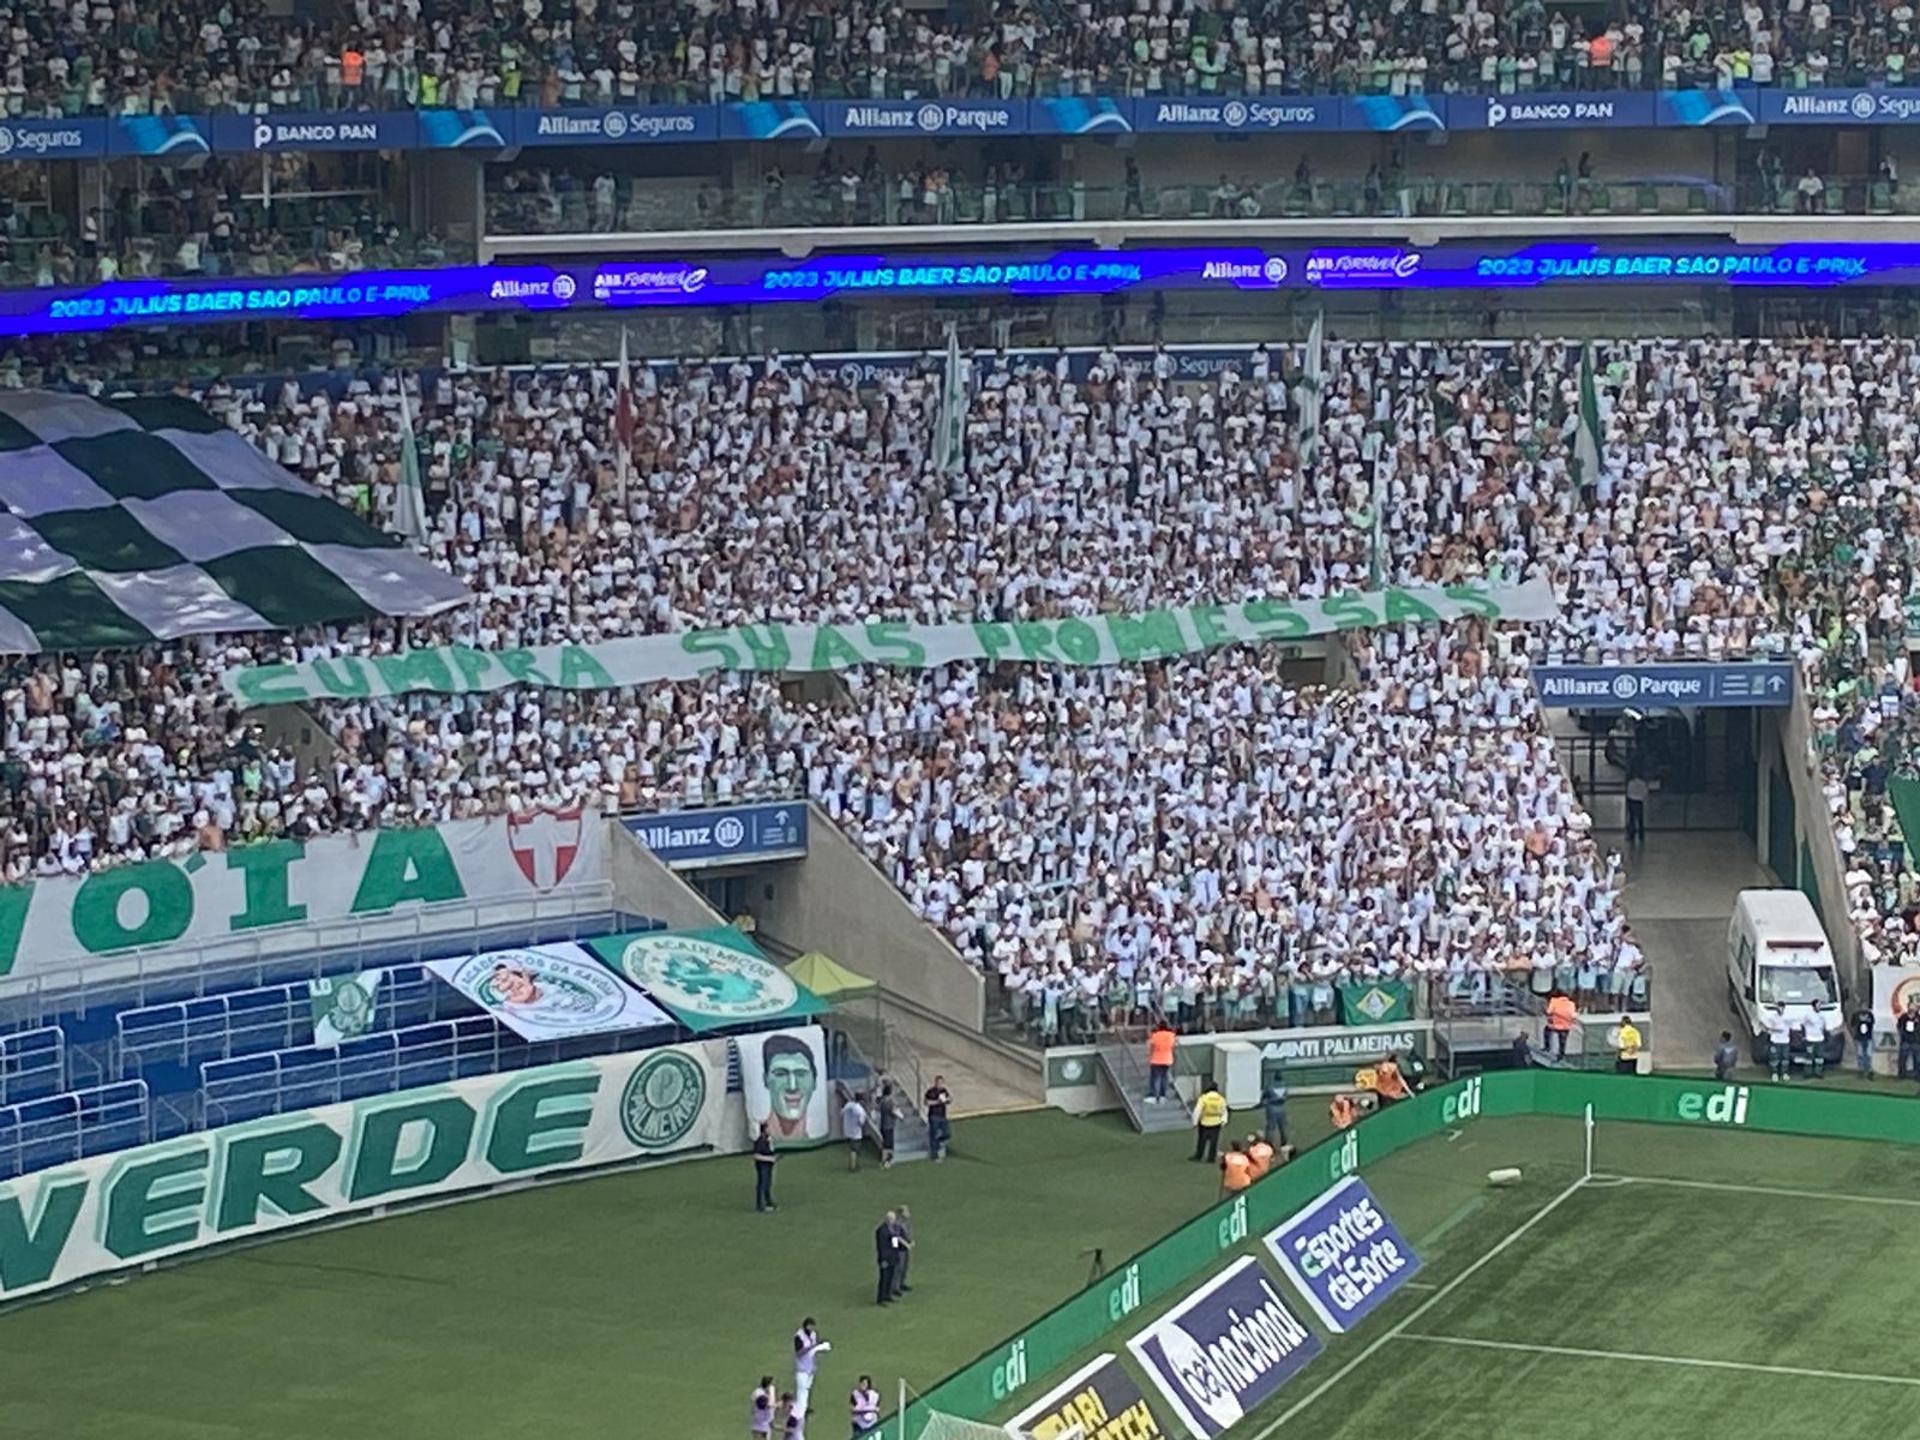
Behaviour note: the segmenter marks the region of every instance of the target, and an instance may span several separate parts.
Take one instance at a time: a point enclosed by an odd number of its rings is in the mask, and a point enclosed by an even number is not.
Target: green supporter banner
[[[81,1161],[0,1184],[0,1299],[12,1300],[107,1273],[382,1206],[466,1192],[479,1195],[504,1182],[603,1164],[745,1149],[742,1127],[726,1121],[726,1041],[714,1040],[525,1070],[265,1118]]]
[[[1412,986],[1406,982],[1364,982],[1339,986],[1338,991],[1343,1023],[1349,1025],[1374,1025],[1407,1021],[1411,1016]]]
[[[829,1010],[830,1005],[784,972],[742,931],[725,925],[694,930],[637,932],[597,938],[582,943],[604,963],[665,1008],[685,1027],[696,1033],[748,1024],[801,1020]]]
[[[966,660],[1094,667],[1175,658],[1236,644],[1284,643],[1342,630],[1406,622],[1441,622],[1473,617],[1527,622],[1557,619],[1560,609],[1547,580],[1512,585],[1396,588],[1297,601],[1262,600],[1022,622],[813,624],[772,623],[628,638],[588,644],[490,650],[457,645],[244,668],[225,673],[223,684],[242,706],[409,694],[490,692],[522,684],[569,690],[591,690],[695,679],[719,672],[814,672],[872,665],[923,669]]]
[[[1598,1121],[1662,1123],[1920,1145],[1920,1105],[1905,1095],[1875,1095],[1802,1086],[1781,1087],[1539,1069],[1494,1073],[1436,1087],[1324,1140],[1289,1164],[1168,1235],[938,1384],[910,1407],[907,1435],[919,1435],[927,1410],[984,1422],[1016,1400],[1030,1400],[1042,1382],[1090,1349],[1141,1307],[1191,1284],[1250,1238],[1279,1224],[1347,1175],[1416,1142],[1486,1117],[1540,1113],[1577,1117],[1591,1104]]]
[[[480,905],[492,924],[532,919],[540,902],[603,885],[607,878],[606,823],[597,813],[576,808],[417,827],[385,827],[364,835],[265,840],[216,851],[108,867],[81,877],[57,876],[0,886],[0,977],[43,976],[56,980],[96,959],[135,949],[149,951],[138,960],[145,973],[195,967],[205,954],[219,956],[298,952],[350,938],[378,937],[389,918],[396,938],[416,933],[471,932]]]

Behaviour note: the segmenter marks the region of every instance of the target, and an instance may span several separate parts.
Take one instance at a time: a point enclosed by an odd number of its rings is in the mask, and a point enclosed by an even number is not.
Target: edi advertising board
[[[1169,1440],[1172,1434],[1161,1422],[1137,1384],[1112,1353],[1099,1355],[1004,1425],[1010,1440],[1057,1440],[1079,1426],[1083,1440]]]
[[[1272,1395],[1322,1351],[1321,1341],[1293,1314],[1254,1256],[1242,1257],[1127,1342],[1130,1352],[1191,1433],[1202,1440],[1219,1436]]]
[[[1421,1269],[1419,1259],[1359,1177],[1350,1175],[1264,1237],[1267,1248],[1322,1322],[1334,1332],[1345,1332],[1374,1310]]]

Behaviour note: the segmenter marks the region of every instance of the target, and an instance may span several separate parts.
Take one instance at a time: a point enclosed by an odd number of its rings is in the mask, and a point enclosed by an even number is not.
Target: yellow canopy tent
[[[784,967],[785,973],[796,982],[821,998],[843,1001],[874,990],[874,982],[842,965],[827,955],[816,951],[802,955]]]

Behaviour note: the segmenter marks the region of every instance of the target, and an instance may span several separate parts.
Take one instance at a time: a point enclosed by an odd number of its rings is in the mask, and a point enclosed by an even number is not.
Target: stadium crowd
[[[1920,67],[1909,5],[1835,7],[1829,0],[1747,0],[1741,5],[1658,4],[1606,15],[1575,13],[1534,0],[1479,0],[1460,6],[1380,0],[1301,4],[1294,0],[1075,0],[1036,0],[932,10],[859,0],[746,0],[734,5],[643,0],[450,4],[443,0],[360,0],[322,12],[266,6],[259,0],[204,0],[147,13],[129,3],[58,6],[18,0],[6,7],[5,111],[13,117],[177,112],[747,101],[788,97],[986,96],[1556,89],[1744,83],[1901,85]]]
[[[1239,650],[1137,669],[850,671],[840,702],[794,699],[770,679],[726,677],[626,694],[537,692],[327,705],[338,757],[307,774],[224,701],[214,676],[231,664],[402,642],[397,630],[182,643],[165,653],[18,663],[5,680],[4,871],[10,879],[249,840],[574,803],[647,810],[806,790],[963,952],[996,975],[1025,1024],[1081,1034],[1118,1009],[1167,1007],[1229,1025],[1326,1013],[1344,980],[1428,973],[1469,994],[1502,983],[1643,1001],[1645,967],[1617,908],[1618,875],[1559,766],[1525,676],[1527,661],[1798,655],[1820,696],[1819,741],[1858,919],[1878,955],[1914,954],[1916,897],[1886,793],[1920,709],[1906,680],[1904,597],[1920,534],[1908,392],[1920,375],[1914,342],[1626,342],[1601,350],[1608,419],[1599,475],[1578,478],[1570,462],[1579,356],[1565,344],[1331,344],[1320,459],[1298,463],[1299,376],[1264,349],[1207,383],[1175,384],[1169,355],[1095,355],[1087,372],[982,359],[962,474],[930,478],[926,465],[938,387],[931,369],[884,375],[867,391],[803,360],[638,371],[631,480],[617,479],[610,370],[438,373],[425,381],[417,425],[436,555],[482,598],[439,633],[490,647],[768,620],[1024,618],[1258,595],[1309,596],[1369,582],[1381,503],[1379,568],[1393,582],[1552,579],[1564,611],[1553,626],[1389,629],[1354,637],[1352,684],[1332,689],[1287,684],[1278,651]],[[397,379],[386,375],[332,389],[207,387],[198,397],[276,459],[375,519],[390,515],[398,463]]]

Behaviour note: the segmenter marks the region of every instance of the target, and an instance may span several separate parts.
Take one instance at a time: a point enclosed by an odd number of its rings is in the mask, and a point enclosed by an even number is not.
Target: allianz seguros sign
[[[111,867],[83,877],[59,877],[0,887],[0,976],[56,974],[88,959],[136,948],[178,945],[181,950],[246,937],[267,951],[293,952],[314,943],[309,927],[356,917],[374,919],[417,903],[534,899],[600,883],[606,878],[604,822],[592,812],[575,809],[315,839],[262,841],[216,852]],[[182,953],[179,966],[195,963],[191,953]],[[166,968],[163,955],[147,967]]]

